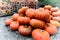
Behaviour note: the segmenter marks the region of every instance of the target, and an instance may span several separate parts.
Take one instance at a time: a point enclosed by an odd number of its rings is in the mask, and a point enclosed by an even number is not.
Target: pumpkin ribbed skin
[[[45,24],[43,21],[35,19],[31,19],[30,21],[30,25],[34,28],[43,28]]]
[[[35,12],[35,13],[34,17],[38,19],[46,21],[48,18],[49,20],[50,15],[48,11],[47,13],[46,10],[41,10],[37,9]]]

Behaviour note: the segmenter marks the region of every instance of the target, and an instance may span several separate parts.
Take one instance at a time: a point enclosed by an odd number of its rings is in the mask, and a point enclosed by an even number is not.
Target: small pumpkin
[[[44,9],[47,9],[49,10],[53,7],[50,5],[45,5]]]
[[[38,8],[40,10],[44,10],[44,8],[40,8],[42,7]]]
[[[20,17],[19,14],[14,13],[16,14],[12,15],[12,20],[17,21],[18,18]]]
[[[59,9],[59,7],[52,7],[50,10],[53,12],[57,12]]]
[[[37,19],[31,19],[30,21],[30,25],[34,28],[43,28],[45,24],[46,23],[42,21]]]
[[[56,16],[60,16],[60,11],[56,12],[54,12],[51,14],[55,17]]]
[[[22,24],[29,24],[30,20],[30,18],[28,17],[19,17],[18,20],[19,23]]]
[[[58,16],[56,17],[51,18],[56,21],[60,22],[60,17]]]
[[[20,15],[25,13],[28,8],[29,7],[22,7],[22,8],[18,10],[18,14]]]
[[[52,14],[52,12],[50,10],[46,9],[44,10],[50,14]]]
[[[49,26],[45,25],[45,31],[46,31],[50,34],[56,34],[57,30],[57,27],[56,26],[52,24],[48,24],[48,25]]]
[[[11,19],[6,19],[5,21],[5,25],[10,25],[13,20]]]
[[[34,18],[34,15],[35,9],[29,8],[28,10],[27,8],[25,15],[26,13],[26,16],[30,18]]]
[[[32,31],[32,30],[31,26],[21,25],[18,30],[19,33],[25,36],[28,35],[30,35]]]
[[[19,23],[17,21],[13,21],[12,23],[11,21],[10,28],[10,29],[16,31],[14,30],[18,30],[19,26]]]
[[[58,21],[50,20],[50,24],[52,24],[56,26],[57,28],[58,26],[59,28],[60,24]]]
[[[35,40],[50,40],[50,36],[48,32],[40,29],[36,29],[32,31],[32,38]]]

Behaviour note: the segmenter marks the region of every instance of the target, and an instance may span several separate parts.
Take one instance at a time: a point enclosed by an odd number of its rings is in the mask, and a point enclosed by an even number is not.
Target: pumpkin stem
[[[41,31],[44,32],[44,30]]]
[[[25,25],[25,28],[29,27],[27,26],[29,25]]]

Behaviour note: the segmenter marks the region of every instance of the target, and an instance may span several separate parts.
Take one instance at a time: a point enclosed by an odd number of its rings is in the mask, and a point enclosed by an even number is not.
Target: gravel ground
[[[8,28],[10,27],[5,26],[4,21],[7,19],[11,18],[11,16],[6,16],[8,17],[0,17],[0,40],[34,40],[30,37],[32,36],[27,36],[29,37],[25,36],[27,37],[20,35],[17,31],[13,31]],[[60,40],[60,28],[58,28],[58,30],[56,34],[51,36],[51,40]]]

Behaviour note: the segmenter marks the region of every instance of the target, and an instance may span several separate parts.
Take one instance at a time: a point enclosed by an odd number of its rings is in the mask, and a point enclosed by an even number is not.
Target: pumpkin
[[[31,34],[32,30],[31,26],[21,25],[18,30],[19,33],[25,36]]]
[[[56,34],[57,30],[57,27],[56,26],[52,24],[49,24],[45,26],[45,31],[46,31],[50,34]]]
[[[11,19],[6,19],[5,21],[5,25],[10,25],[13,20]]]
[[[34,18],[34,15],[35,9],[29,8],[28,10],[27,8],[25,15],[26,13],[26,16],[30,18]]]
[[[40,10],[44,10],[44,8],[40,8],[42,7],[38,8]]]
[[[57,28],[58,26],[59,28],[60,24],[58,21],[50,20],[50,24],[52,24],[56,26]]]
[[[59,21],[60,23],[60,17],[53,17],[52,19],[56,21]]]
[[[46,23],[42,21],[37,19],[31,19],[30,21],[30,25],[34,28],[43,28],[45,24]]]
[[[59,7],[52,7],[50,10],[53,12],[57,12],[59,9]]]
[[[51,14],[55,17],[56,16],[60,16],[60,11],[56,12],[54,12]]]
[[[37,20],[38,19],[45,21],[48,19],[49,19],[50,15],[48,11],[47,13],[46,10],[42,10],[36,9],[34,16]]]
[[[52,12],[50,10],[46,9],[44,10],[50,14],[52,14]]]
[[[17,21],[13,21],[12,23],[11,21],[10,28],[10,29],[16,31],[14,30],[18,30],[19,26],[19,23]]]
[[[32,31],[32,38],[35,40],[50,40],[50,36],[48,32],[40,29],[36,29]]]
[[[29,7],[22,7],[22,8],[18,10],[18,14],[20,14],[20,15],[25,13],[28,8]]]
[[[30,18],[28,17],[19,17],[18,20],[19,23],[22,24],[29,24],[30,20]]]
[[[47,9],[49,10],[53,7],[51,5],[46,5],[45,4],[44,9]]]
[[[12,20],[17,21],[18,18],[20,17],[19,14],[15,14],[13,15],[12,16]]]

